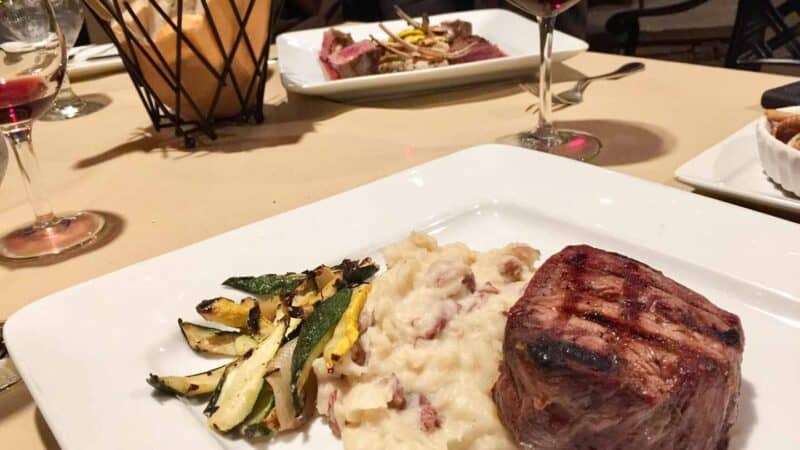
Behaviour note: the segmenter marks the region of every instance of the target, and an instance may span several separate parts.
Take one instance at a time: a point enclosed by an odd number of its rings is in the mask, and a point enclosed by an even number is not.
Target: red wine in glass
[[[56,89],[49,89],[43,78],[31,76],[0,82],[0,126],[6,126],[35,119],[42,115],[50,106],[56,94]]]
[[[530,13],[538,17],[554,16],[564,11],[579,2],[581,0],[510,0],[508,1],[521,9]]]

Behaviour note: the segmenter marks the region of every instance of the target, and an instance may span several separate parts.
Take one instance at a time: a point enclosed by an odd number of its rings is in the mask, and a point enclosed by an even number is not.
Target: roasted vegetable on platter
[[[223,326],[218,327],[178,320],[179,329],[189,347],[200,354],[236,357],[230,362],[205,372],[184,376],[162,376],[151,374],[146,381],[158,391],[181,397],[209,397],[205,412],[210,427],[221,433],[235,433],[249,439],[260,438],[299,427],[314,414],[305,399],[314,392],[315,382],[311,368],[314,360],[323,356],[329,370],[352,348],[359,336],[358,319],[371,287],[369,281],[379,268],[370,258],[359,261],[345,260],[334,266],[321,266],[307,272],[231,277],[222,284],[251,295],[238,301],[223,296],[206,300],[197,304],[196,311],[204,320]]]

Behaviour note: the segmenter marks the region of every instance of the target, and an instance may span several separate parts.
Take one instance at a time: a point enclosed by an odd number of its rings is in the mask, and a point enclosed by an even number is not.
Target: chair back
[[[800,64],[800,41],[797,36],[800,31],[800,0],[740,0],[728,52],[726,58],[726,67],[760,71],[763,64]]]

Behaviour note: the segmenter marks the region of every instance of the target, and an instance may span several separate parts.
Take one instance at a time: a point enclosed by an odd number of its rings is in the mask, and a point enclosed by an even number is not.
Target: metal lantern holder
[[[229,2],[239,28],[232,46],[227,52],[208,6],[208,0],[200,0],[215,42],[224,58],[224,63],[221,70],[215,69],[204,54],[183,34],[183,0],[177,0],[177,15],[172,17],[159,5],[157,0],[148,0],[154,10],[176,34],[177,38],[177,58],[172,68],[156,46],[144,25],[129,3],[116,0],[83,0],[86,5],[115,45],[156,131],[166,128],[174,128],[175,135],[183,139],[186,148],[196,147],[198,134],[203,134],[212,140],[217,138],[216,127],[223,124],[260,123],[264,122],[263,105],[265,86],[267,79],[267,63],[274,22],[282,4],[280,0],[277,8],[273,8],[269,18],[267,42],[254,47],[263,49],[257,55],[245,29],[247,25],[256,2],[251,0],[242,16],[233,0],[213,0]],[[186,73],[182,79],[182,65],[181,51],[191,51],[214,77],[217,83],[210,107],[204,112],[182,83],[187,80]],[[140,60],[143,56],[155,69],[162,81],[168,85],[176,99],[174,112],[160,100],[142,72]],[[220,118],[214,116],[223,88],[228,85],[232,86],[241,107],[240,112],[232,116]],[[251,58],[255,72],[245,85],[240,85],[232,71],[232,62],[240,47],[247,51],[241,52]],[[124,35],[124,41],[120,41],[110,25],[115,21],[119,25]],[[188,120],[181,116],[181,108],[188,106],[196,119]],[[123,15],[133,20],[129,24],[123,19]],[[140,40],[136,35],[144,37],[145,45]]]

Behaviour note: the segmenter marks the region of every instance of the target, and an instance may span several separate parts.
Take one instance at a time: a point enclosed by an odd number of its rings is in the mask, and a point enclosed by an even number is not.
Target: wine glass
[[[76,42],[84,21],[82,0],[49,0],[55,13],[56,20],[62,32],[68,54]],[[94,107],[75,94],[71,87],[68,75],[65,74],[60,90],[51,108],[43,115],[43,120],[64,120],[82,116],[94,111]]]
[[[507,0],[513,5],[537,17],[539,22],[540,38],[539,99],[539,113],[538,126],[534,131],[520,133],[512,137],[513,144],[527,148],[546,152],[581,160],[589,160],[598,154],[602,145],[599,139],[591,134],[580,131],[556,128],[552,120],[552,76],[551,65],[553,34],[556,16],[578,3],[581,0]]]
[[[88,242],[95,238],[104,225],[105,220],[97,214],[86,212],[73,213],[56,216],[53,212],[44,190],[38,162],[31,141],[31,130],[33,122],[49,108],[57,94],[65,72],[65,50],[63,38],[56,21],[53,10],[47,0],[3,0],[0,4],[0,131],[9,149],[13,152],[35,215],[33,223],[0,238],[0,255],[11,259],[32,258],[56,254]]]

